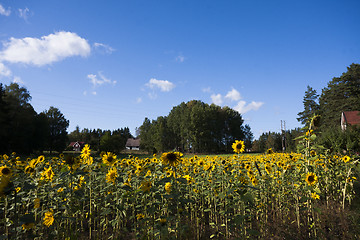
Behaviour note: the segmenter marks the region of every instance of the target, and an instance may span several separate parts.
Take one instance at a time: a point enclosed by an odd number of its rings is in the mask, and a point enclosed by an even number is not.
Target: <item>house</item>
[[[343,131],[347,129],[347,126],[354,125],[360,125],[360,111],[346,111],[341,113],[341,128]]]
[[[140,139],[138,138],[128,138],[127,142],[126,143],[126,149],[131,150],[140,150]]]
[[[84,146],[85,146],[85,142],[81,142],[75,141],[77,142],[71,142],[69,145],[69,147],[72,147],[73,151],[81,151]]]

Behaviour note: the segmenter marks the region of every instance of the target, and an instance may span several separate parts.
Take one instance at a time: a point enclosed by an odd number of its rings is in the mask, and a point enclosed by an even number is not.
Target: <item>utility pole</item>
[[[286,144],[286,129],[285,120],[281,120],[281,127],[282,143],[282,151],[285,152]]]

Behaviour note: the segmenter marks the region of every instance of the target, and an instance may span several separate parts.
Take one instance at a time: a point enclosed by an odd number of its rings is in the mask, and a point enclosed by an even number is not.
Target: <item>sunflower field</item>
[[[360,237],[354,223],[356,219],[350,208],[355,197],[356,172],[358,160],[354,157],[335,154],[318,154],[306,144],[311,140],[310,133],[304,136],[304,148],[301,153],[274,153],[270,150],[265,154],[242,154],[244,148],[242,140],[233,143],[234,155],[186,156],[178,152],[166,152],[161,155],[144,158],[131,156],[121,159],[111,152],[104,152],[97,156],[91,153],[90,146],[86,145],[80,155],[60,155],[56,157],[33,156],[26,159],[13,154],[0,156],[0,239],[352,239]]]

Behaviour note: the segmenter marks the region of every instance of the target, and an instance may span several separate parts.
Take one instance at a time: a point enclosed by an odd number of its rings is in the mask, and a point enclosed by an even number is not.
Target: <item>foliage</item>
[[[27,153],[44,148],[47,136],[46,129],[46,120],[42,114],[37,114],[29,102],[32,98],[26,88],[22,87],[15,83],[11,83],[10,85],[4,87],[0,83],[0,125],[1,123],[0,132],[0,150],[3,152],[10,152],[14,151]]]
[[[307,85],[307,90],[305,91],[305,95],[303,100],[304,110],[304,111],[298,113],[299,118],[296,119],[303,124],[308,126],[307,123],[308,123],[310,118],[314,115],[319,114],[319,105],[317,101],[319,96],[316,91],[312,87],[308,86]]]
[[[175,149],[191,152],[206,152],[210,153],[219,152],[232,152],[231,144],[237,139],[244,140],[247,148],[251,148],[251,143],[253,136],[248,125],[243,126],[243,120],[241,115],[236,111],[228,107],[220,107],[213,104],[209,105],[200,101],[193,100],[186,103],[182,102],[180,105],[173,107],[168,116],[164,117],[159,117],[155,120],[150,121],[147,117],[140,128],[139,127],[142,148],[146,149],[151,152],[162,152]]]
[[[119,152],[125,148],[126,142],[128,138],[133,138],[128,127],[122,128],[117,129],[112,131],[108,130],[96,129],[91,129],[85,128],[81,130],[78,125],[75,130],[68,135],[69,141],[72,142],[84,142],[92,146],[93,150],[100,151],[108,151]]]
[[[347,72],[343,73],[341,77],[335,77],[329,82],[327,87],[323,89],[319,100],[320,106],[320,114],[322,117],[322,130],[339,125],[339,121],[340,117],[342,111],[351,111],[360,109],[360,64],[352,64],[347,68]]]
[[[284,131],[284,133],[283,134],[275,132],[270,132],[262,133],[259,138],[259,139],[254,141],[253,144],[252,151],[254,152],[258,152],[263,153],[268,149],[273,149],[273,151],[278,152],[282,152],[283,142],[281,141],[284,141],[285,152],[296,152],[296,149],[297,143],[295,139],[301,134],[301,132],[300,128],[295,128],[295,129]]]
[[[69,124],[69,122],[65,117],[60,111],[59,109],[52,106],[47,110],[42,113],[45,115],[47,121],[48,133],[46,145],[47,145],[47,149],[51,151],[52,150],[61,151],[65,149],[68,138],[67,137],[67,133],[66,129],[68,128]]]

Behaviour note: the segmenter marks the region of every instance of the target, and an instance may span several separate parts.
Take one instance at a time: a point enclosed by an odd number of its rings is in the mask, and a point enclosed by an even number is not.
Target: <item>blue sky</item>
[[[360,1],[355,0],[299,1],[234,0],[222,1],[203,0],[125,1],[50,1],[0,0],[0,82],[7,85],[15,81],[29,90],[32,97],[31,103],[38,113],[52,106],[58,107],[70,122],[69,132],[74,130],[77,125],[82,128],[116,129],[128,126],[134,135],[135,128],[140,126],[146,117],[152,119],[167,115],[175,105],[194,99],[223,106],[228,106],[240,112],[256,138],[263,132],[280,130],[280,121],[284,120],[288,129],[302,126],[296,121],[297,113],[303,110],[302,100],[308,84],[320,93],[330,80],[341,75],[351,63],[360,63]]]

